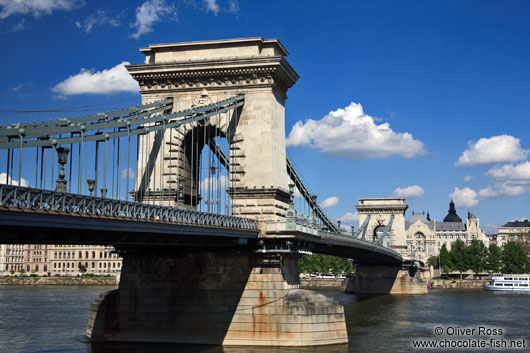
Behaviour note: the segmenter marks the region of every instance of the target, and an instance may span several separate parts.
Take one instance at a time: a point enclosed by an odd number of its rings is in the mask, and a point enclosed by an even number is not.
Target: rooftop
[[[502,227],[530,227],[530,221],[526,219],[522,220],[517,220],[508,222]]]

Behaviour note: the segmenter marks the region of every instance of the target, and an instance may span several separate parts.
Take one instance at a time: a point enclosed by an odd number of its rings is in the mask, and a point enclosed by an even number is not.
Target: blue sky
[[[82,106],[114,102],[89,108],[100,109],[139,103],[139,95],[125,77],[120,89],[103,84],[107,77],[124,75],[119,66],[122,62],[141,63],[145,57],[137,49],[158,43],[248,37],[278,38],[290,53],[288,60],[301,77],[288,93],[286,105],[286,128],[290,154],[311,187],[325,203],[330,214],[348,223],[356,223],[354,206],[360,197],[406,196],[410,211],[427,211],[438,221],[446,215],[450,198],[454,199],[461,217],[472,209],[487,232],[512,219],[530,218],[530,131],[528,127],[530,110],[530,2],[526,1],[237,1],[184,1],[152,0],[146,1],[0,0],[1,77],[0,110],[13,110]],[[68,77],[85,77],[86,84],[74,85]],[[104,87],[104,93],[94,93],[94,87]]]

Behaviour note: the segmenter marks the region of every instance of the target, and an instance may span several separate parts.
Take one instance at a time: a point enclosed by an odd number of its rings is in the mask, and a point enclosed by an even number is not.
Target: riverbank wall
[[[80,285],[103,286],[117,286],[119,283],[119,277],[48,277],[35,277],[26,276],[22,277],[0,277],[0,285]]]
[[[430,284],[430,288],[437,289],[482,289],[484,284],[488,282],[488,280],[442,280],[436,279],[438,280],[431,280]]]

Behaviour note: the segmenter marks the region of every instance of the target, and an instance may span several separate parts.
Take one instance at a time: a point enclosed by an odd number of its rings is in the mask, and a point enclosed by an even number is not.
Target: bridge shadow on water
[[[130,343],[87,343],[87,353],[149,353],[153,352],[162,353],[217,353],[318,353],[346,353],[348,350],[348,344],[307,347],[273,347],[251,346],[223,346],[201,345],[169,344]]]

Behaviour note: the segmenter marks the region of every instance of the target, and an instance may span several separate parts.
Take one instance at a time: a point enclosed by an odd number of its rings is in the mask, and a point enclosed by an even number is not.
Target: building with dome
[[[425,261],[432,256],[437,256],[440,252],[441,247],[445,244],[449,251],[453,243],[458,239],[463,240],[466,244],[470,244],[473,239],[482,240],[487,247],[490,241],[480,226],[479,220],[473,213],[468,212],[467,218],[464,223],[456,212],[454,203],[451,199],[447,216],[441,221],[432,220],[428,212],[416,213],[413,212],[411,218],[405,222],[405,231],[407,243],[407,248],[411,255],[414,254],[417,259]]]

